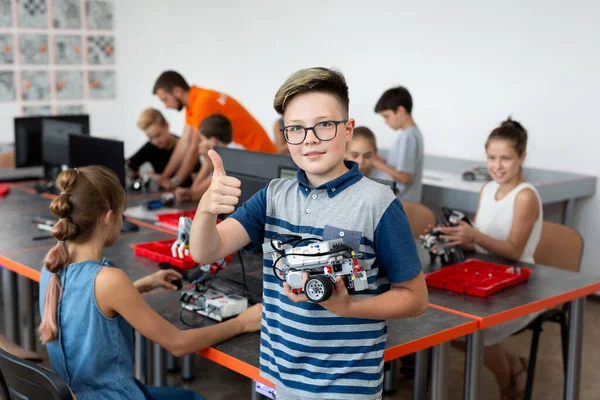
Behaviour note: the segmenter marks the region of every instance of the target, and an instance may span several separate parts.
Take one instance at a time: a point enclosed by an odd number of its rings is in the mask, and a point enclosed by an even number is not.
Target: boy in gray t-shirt
[[[421,202],[424,153],[424,145],[422,136],[411,115],[413,105],[411,96],[406,88],[399,86],[388,90],[381,96],[375,107],[375,112],[381,114],[387,125],[393,129],[402,131],[396,139],[386,159],[375,158],[372,165],[379,170],[390,175],[397,183],[397,196],[400,200],[417,203]]]

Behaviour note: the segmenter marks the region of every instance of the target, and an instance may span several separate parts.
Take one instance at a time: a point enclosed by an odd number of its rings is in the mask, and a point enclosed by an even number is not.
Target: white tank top
[[[494,199],[499,186],[496,182],[492,181],[485,185],[482,191],[475,224],[476,228],[483,233],[495,239],[504,241],[508,240],[513,220],[515,199],[517,194],[522,190],[528,188],[534,191],[537,197],[539,205],[539,215],[534,225],[519,261],[523,262],[534,263],[534,253],[541,236],[543,216],[541,199],[535,187],[529,183],[525,182],[518,185],[508,193],[505,197],[500,200]],[[482,253],[488,253],[488,251],[476,244],[475,250]]]

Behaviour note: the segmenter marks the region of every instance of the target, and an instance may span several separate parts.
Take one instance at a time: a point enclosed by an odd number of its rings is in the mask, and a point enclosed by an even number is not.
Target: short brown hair
[[[146,108],[142,112],[138,118],[137,125],[139,129],[144,130],[148,128],[152,125],[157,123],[163,125],[167,124],[167,121],[159,110],[152,108]]]
[[[406,110],[408,114],[412,113],[413,104],[412,97],[409,92],[406,88],[402,86],[397,86],[399,87],[391,88],[384,92],[378,101],[374,109],[375,113],[381,113],[382,111],[391,110],[395,112],[400,105]]]
[[[504,140],[509,142],[516,152],[519,157],[524,154],[526,150],[528,137],[526,129],[517,121],[512,120],[510,116],[502,122],[500,126],[491,132],[485,144],[486,150],[491,140]]]
[[[80,243],[87,241],[95,232],[98,220],[108,211],[112,211],[117,215],[123,211],[126,199],[124,190],[114,172],[102,166],[88,166],[80,168],[67,170],[60,173],[56,180],[56,186],[62,193],[50,203],[50,210],[59,220],[52,229],[52,235],[59,241],[47,254],[44,260],[44,266],[52,275],[48,284],[44,301],[44,311],[42,321],[39,328],[40,339],[43,344],[55,340],[58,335],[57,306],[61,291],[60,280],[56,273],[68,265],[70,257],[65,241]]]
[[[359,138],[363,138],[368,141],[369,141],[375,150],[377,150],[377,147],[376,138],[374,134],[369,128],[362,126],[355,128],[353,134],[353,139]]]
[[[175,87],[179,87],[185,90],[186,92],[190,90],[190,88],[188,84],[181,74],[175,71],[165,71],[158,77],[154,85],[152,94],[156,94],[159,89],[161,89],[171,93]]]
[[[228,118],[221,114],[213,114],[203,120],[200,124],[198,128],[201,134],[207,138],[211,138],[214,137],[218,140],[223,143],[228,144],[232,141],[232,124]]]
[[[348,118],[349,104],[348,86],[342,73],[334,70],[321,67],[316,67],[300,70],[291,75],[278,90],[275,96],[273,105],[276,112],[283,115],[288,104],[297,95],[314,92],[325,93],[332,95],[338,100],[342,107],[344,118]]]

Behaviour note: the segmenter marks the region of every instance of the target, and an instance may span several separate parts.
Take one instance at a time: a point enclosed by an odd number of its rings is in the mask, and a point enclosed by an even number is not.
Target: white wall
[[[380,147],[388,147],[395,135],[372,110],[380,94],[391,85],[403,84],[411,91],[415,103],[414,116],[424,134],[427,153],[469,158],[482,158],[484,142],[488,132],[509,114],[523,123],[530,132],[527,166],[597,175],[600,170],[600,157],[596,156],[599,143],[600,121],[596,118],[600,88],[600,30],[597,26],[600,2],[580,0],[569,3],[555,0],[455,1],[413,1],[403,0],[369,1],[275,1],[119,0],[116,4],[117,102],[87,102],[92,116],[92,134],[122,137],[129,154],[144,142],[144,136],[134,128],[137,115],[145,106],[163,107],[150,93],[154,80],[165,68],[178,70],[192,83],[226,92],[244,104],[269,131],[276,116],[271,106],[274,93],[287,76],[299,68],[311,66],[335,66],[343,71],[349,83],[351,99],[351,113],[360,125],[367,125],[376,132]],[[600,225],[600,200],[594,198],[580,202],[577,211],[576,226],[587,240],[585,270],[600,274],[600,250],[593,246],[592,240]],[[12,135],[10,106],[0,105],[0,142],[8,141]],[[184,116],[170,110],[166,114],[175,132],[182,129]]]

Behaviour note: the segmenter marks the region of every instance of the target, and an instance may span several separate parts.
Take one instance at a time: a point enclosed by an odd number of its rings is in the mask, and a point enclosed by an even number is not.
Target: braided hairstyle
[[[58,328],[56,312],[58,302],[62,292],[61,283],[57,273],[68,265],[70,256],[66,241],[78,244],[85,243],[94,233],[98,222],[107,211],[112,211],[119,216],[125,206],[125,193],[116,175],[110,170],[101,166],[89,166],[63,171],[56,180],[56,187],[62,192],[50,203],[50,211],[60,219],[53,227],[52,235],[59,241],[47,254],[44,260],[44,266],[52,275],[48,284],[45,297],[43,318],[39,328],[40,339],[43,344],[56,339],[58,334]]]

